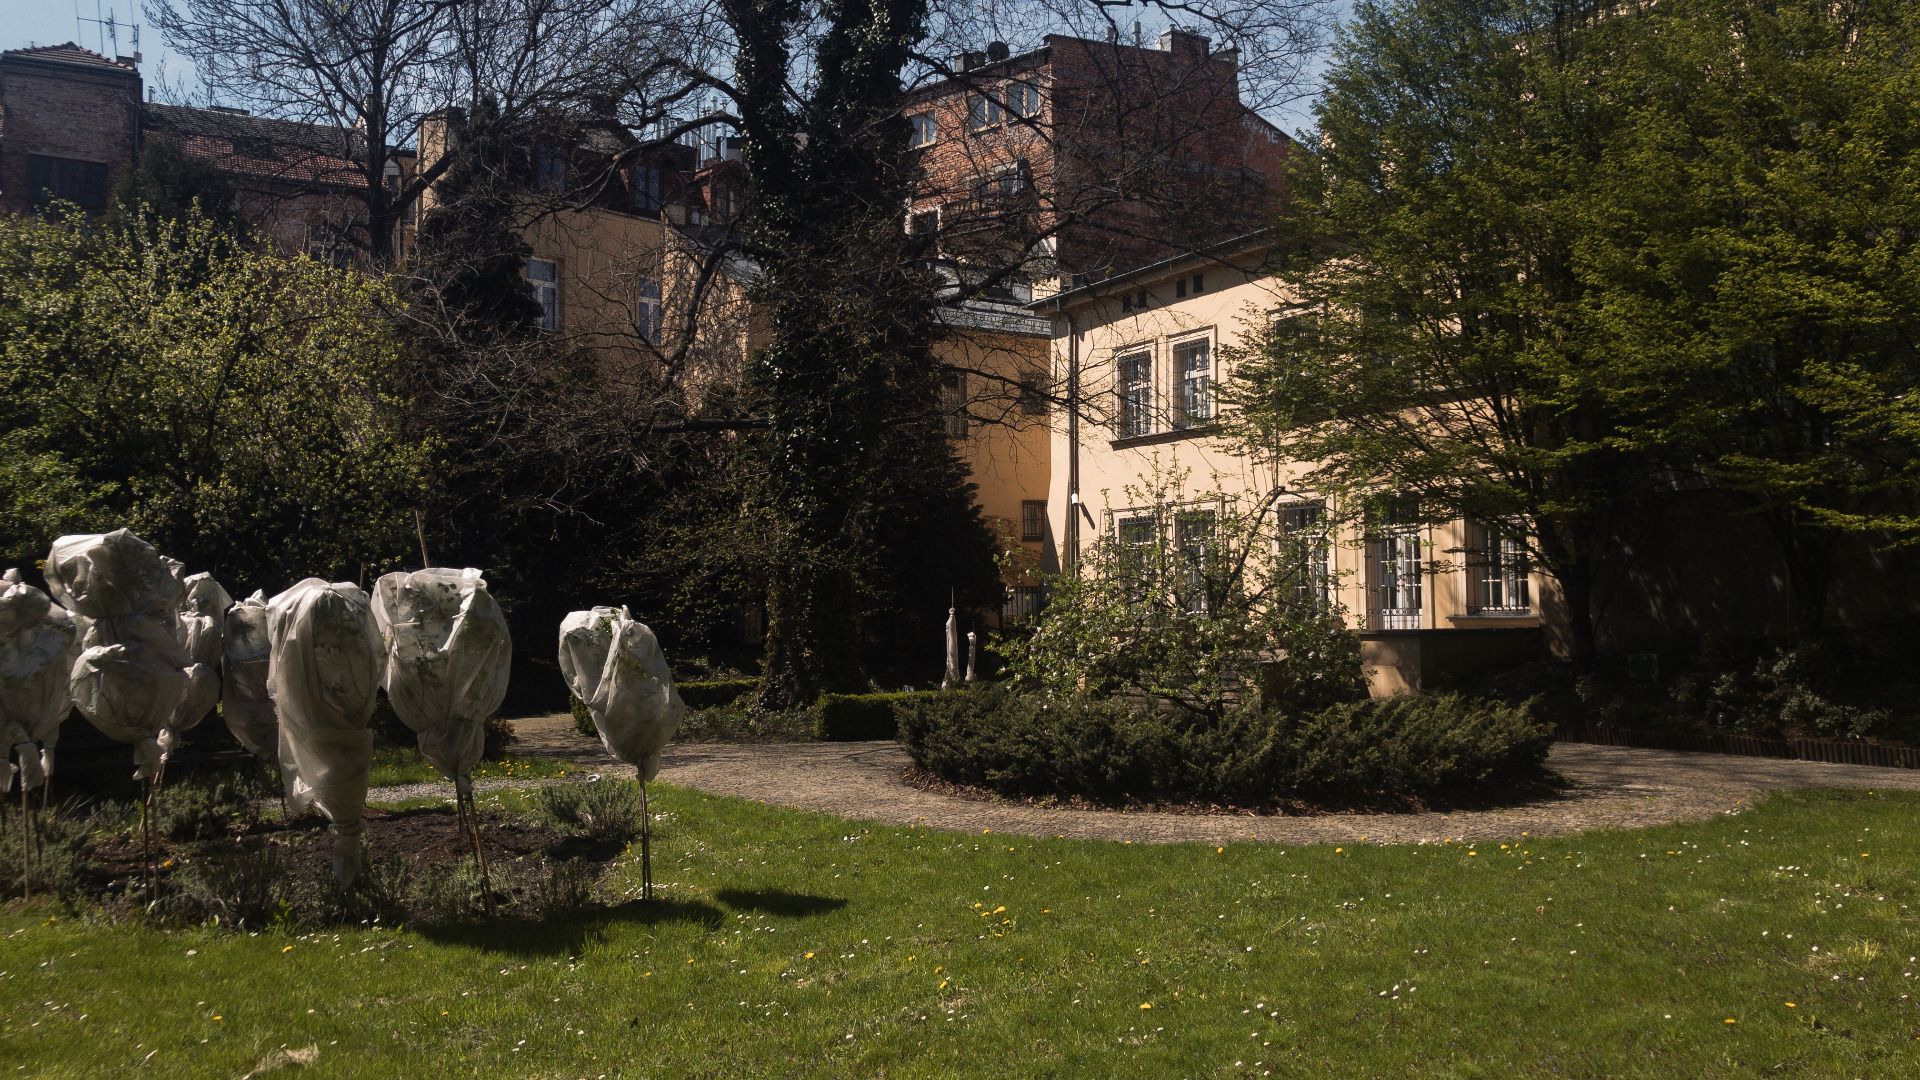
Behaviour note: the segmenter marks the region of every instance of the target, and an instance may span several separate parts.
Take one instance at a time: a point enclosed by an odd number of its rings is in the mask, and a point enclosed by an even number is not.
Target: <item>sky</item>
[[[119,24],[118,55],[133,53],[132,26],[146,22],[137,0],[0,0],[0,50],[72,42],[105,54],[113,54],[113,43],[105,37],[105,29],[94,22],[76,21],[114,18]],[[157,31],[142,27],[140,48],[144,58],[139,68],[147,84],[165,100],[200,91],[190,61],[167,48]],[[1292,134],[1312,124],[1309,101],[1269,118]],[[1350,0],[1340,0],[1342,13],[1350,8]]]

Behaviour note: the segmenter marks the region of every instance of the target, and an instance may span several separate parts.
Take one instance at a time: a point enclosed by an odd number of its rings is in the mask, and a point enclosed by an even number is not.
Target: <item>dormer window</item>
[[[633,167],[630,185],[633,211],[650,215],[659,213],[663,205],[663,170],[657,166],[641,165]]]

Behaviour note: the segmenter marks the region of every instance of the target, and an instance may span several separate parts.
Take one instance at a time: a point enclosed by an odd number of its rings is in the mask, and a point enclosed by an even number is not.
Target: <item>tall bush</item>
[[[1217,721],[1237,704],[1254,702],[1264,685],[1271,704],[1308,710],[1366,694],[1357,637],[1348,631],[1323,579],[1311,578],[1302,550],[1325,539],[1283,532],[1274,499],[1227,496],[1216,490],[1188,490],[1188,472],[1163,467],[1157,459],[1143,485],[1125,489],[1134,521],[1152,521],[1151,529],[1118,525],[1101,536],[1082,558],[1078,574],[1052,581],[1050,602],[1028,637],[1007,642],[1008,667],[1021,684],[1056,696],[1161,700]]]

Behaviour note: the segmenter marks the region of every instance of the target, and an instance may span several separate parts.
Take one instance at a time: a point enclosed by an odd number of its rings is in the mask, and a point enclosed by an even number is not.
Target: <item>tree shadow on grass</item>
[[[848,902],[845,898],[816,896],[777,889],[721,889],[715,895],[717,900],[730,907],[780,916],[801,917],[824,914],[844,908]]]
[[[706,901],[657,900],[633,900],[614,907],[591,907],[569,914],[555,914],[539,920],[507,917],[489,921],[423,925],[414,927],[421,936],[440,944],[460,945],[486,951],[519,956],[578,955],[585,945],[600,938],[613,928],[624,925],[657,926],[678,923],[695,924],[708,931],[721,928],[727,913]]]

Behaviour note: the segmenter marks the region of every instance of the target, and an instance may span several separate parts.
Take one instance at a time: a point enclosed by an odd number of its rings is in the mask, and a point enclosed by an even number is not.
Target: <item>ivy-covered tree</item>
[[[102,531],[127,525],[191,567],[214,570],[236,595],[259,587],[273,592],[308,574],[362,580],[407,550],[424,453],[402,430],[396,386],[400,344],[384,314],[391,301],[382,283],[308,259],[288,259],[237,244],[191,208],[179,222],[94,231],[27,219],[0,220],[0,423],[8,452],[0,476],[0,562],[32,565],[62,531]]]

